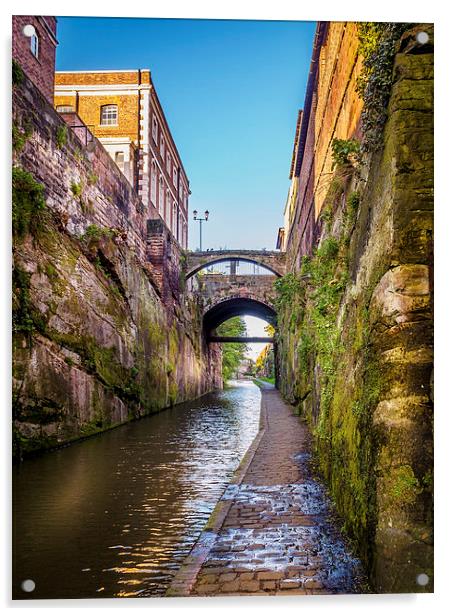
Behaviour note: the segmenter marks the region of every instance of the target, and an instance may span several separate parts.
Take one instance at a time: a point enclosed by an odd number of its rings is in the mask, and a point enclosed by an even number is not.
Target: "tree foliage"
[[[237,370],[244,358],[248,346],[244,343],[223,343],[222,370],[224,382],[234,377]],[[244,320],[240,317],[233,317],[220,325],[217,329],[217,336],[245,336],[247,332]]]

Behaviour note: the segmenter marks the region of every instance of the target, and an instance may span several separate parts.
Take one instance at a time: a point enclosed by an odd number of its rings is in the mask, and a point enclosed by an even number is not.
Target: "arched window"
[[[109,104],[110,105],[102,105],[101,110],[100,125],[118,125],[118,106]]]
[[[36,32],[37,31],[35,31],[30,38],[30,49],[32,54],[37,58],[39,57],[39,38]]]

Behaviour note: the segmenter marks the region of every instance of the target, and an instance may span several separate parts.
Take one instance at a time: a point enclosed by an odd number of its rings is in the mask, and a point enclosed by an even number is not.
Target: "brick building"
[[[331,143],[334,138],[347,139],[359,136],[359,124],[362,108],[362,101],[356,91],[356,82],[361,69],[361,61],[358,52],[357,24],[352,22],[318,22],[314,43],[304,107],[298,116],[290,175],[291,183],[285,209],[285,222],[284,233],[278,233],[278,244],[287,251],[289,267],[298,267],[302,255],[310,254],[318,239],[319,219],[332,178],[332,156]]]
[[[56,18],[52,16],[26,16],[20,15],[12,17],[12,56],[21,66],[27,75],[46,97],[49,102],[53,102],[56,47],[58,43],[56,36]],[[26,29],[27,34],[23,33],[26,26],[30,26]]]
[[[151,218],[161,218],[183,248],[187,248],[189,182],[157,95],[148,68],[138,70],[57,72],[55,76],[55,108],[66,118],[75,113],[100,141],[129,181],[136,189]]]
[[[295,216],[296,204],[298,193],[298,184],[299,178],[295,174],[295,166],[300,139],[300,133],[303,110],[298,110],[297,120],[291,164],[289,178],[291,181],[284,211],[284,226],[278,229],[276,248],[282,251],[286,250],[290,230]]]

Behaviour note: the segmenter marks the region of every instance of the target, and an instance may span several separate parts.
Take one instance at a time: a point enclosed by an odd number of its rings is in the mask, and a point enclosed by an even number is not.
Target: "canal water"
[[[181,405],[62,449],[26,461],[13,468],[13,598],[56,598],[129,597],[163,595],[183,560],[189,552],[244,454],[258,431],[260,408],[260,391],[253,383],[244,381],[234,383],[230,389],[206,395],[196,401]],[[37,585],[32,593],[21,590],[21,582],[29,578]]]

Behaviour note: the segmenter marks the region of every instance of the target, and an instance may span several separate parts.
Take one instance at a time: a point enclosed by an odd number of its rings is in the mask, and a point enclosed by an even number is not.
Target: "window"
[[[171,173],[171,157],[168,151],[167,156],[166,165],[167,171],[170,176]]]
[[[69,106],[59,105],[61,106],[57,106],[56,110],[60,113],[73,113],[75,112],[75,108],[73,106]]]
[[[39,39],[37,34],[36,32],[31,36],[30,41],[30,49],[33,55],[37,58],[39,57]]]
[[[159,181],[159,195],[158,202],[159,200],[159,205],[158,210],[159,208],[159,213],[163,218],[164,214],[164,185],[163,178],[160,174]]]
[[[153,116],[152,119],[152,135],[153,139],[156,144],[158,143],[158,125],[157,120],[155,116]]]
[[[173,202],[173,209],[172,226],[172,230],[174,237],[176,237],[177,231],[177,206],[176,202]]]
[[[118,121],[118,109],[117,105],[105,105],[101,107],[101,122],[100,120],[101,125],[117,125]]]
[[[160,153],[163,160],[164,160],[164,156],[165,148],[164,139],[163,135],[161,135],[160,140]]]
[[[170,213],[171,204],[171,197],[169,189],[167,189],[166,192],[166,198],[165,211],[164,218],[167,225],[168,227],[169,225],[170,218],[171,212]]]
[[[157,182],[157,169],[155,161],[152,161],[151,172],[151,202],[152,202],[155,207],[156,205]]]
[[[173,184],[176,188],[177,186],[177,169],[174,165],[173,170]]]

